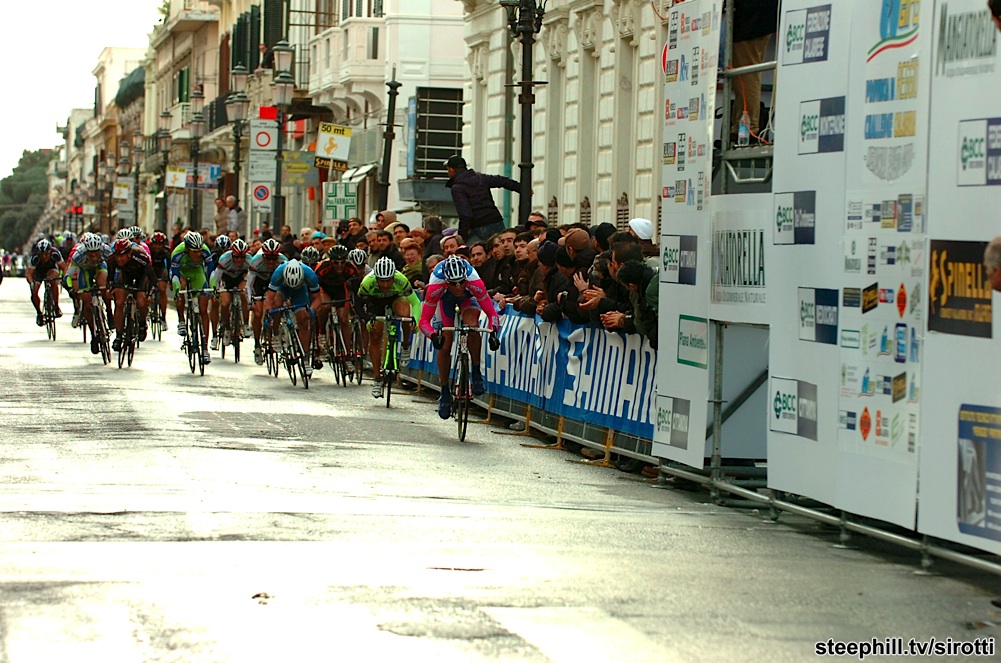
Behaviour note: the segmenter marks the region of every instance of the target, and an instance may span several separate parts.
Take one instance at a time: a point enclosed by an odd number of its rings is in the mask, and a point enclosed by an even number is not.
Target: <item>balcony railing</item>
[[[210,133],[223,126],[228,124],[226,101],[229,97],[231,93],[227,93],[206,104],[203,112],[206,118],[207,124],[207,132]]]

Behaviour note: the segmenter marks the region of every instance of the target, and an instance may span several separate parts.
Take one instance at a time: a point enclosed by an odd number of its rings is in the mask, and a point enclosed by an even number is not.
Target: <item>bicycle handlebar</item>
[[[440,331],[444,331],[475,332],[492,333],[495,331],[491,328],[487,328],[473,327],[462,326],[464,327],[444,327],[440,328]]]

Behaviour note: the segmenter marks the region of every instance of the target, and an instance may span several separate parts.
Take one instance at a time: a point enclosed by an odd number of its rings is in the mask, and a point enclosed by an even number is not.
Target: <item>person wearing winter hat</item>
[[[656,270],[659,269],[660,253],[659,249],[652,241],[654,230],[653,222],[647,219],[641,218],[634,218],[629,221],[629,232],[639,239],[645,262]]]

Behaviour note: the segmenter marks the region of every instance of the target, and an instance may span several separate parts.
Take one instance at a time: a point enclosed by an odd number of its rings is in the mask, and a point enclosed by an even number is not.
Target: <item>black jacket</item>
[[[499,222],[503,223],[503,218],[495,204],[490,191],[493,188],[505,188],[519,193],[521,186],[517,181],[503,176],[482,174],[468,168],[457,172],[445,185],[451,189],[451,196],[460,220],[459,233],[465,238],[475,228]]]

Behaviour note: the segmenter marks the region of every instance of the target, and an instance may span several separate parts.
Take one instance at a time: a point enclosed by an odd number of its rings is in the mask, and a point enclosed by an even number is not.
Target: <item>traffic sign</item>
[[[251,151],[248,158],[248,176],[251,181],[274,181],[277,174],[277,164],[275,158],[275,152],[269,151]]]
[[[168,166],[167,170],[165,186],[169,189],[183,189],[186,187],[187,173],[187,169],[182,166]]]
[[[275,151],[277,148],[278,127],[276,122],[272,120],[251,119],[249,122],[250,126],[250,146],[251,152],[263,150],[264,151]]]
[[[263,212],[271,212],[272,208],[271,199],[271,189],[272,185],[268,183],[258,183],[252,185],[252,191],[253,207],[254,211]]]

